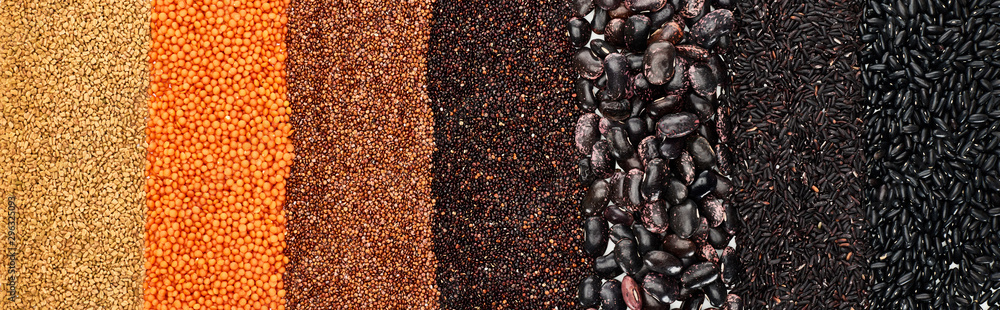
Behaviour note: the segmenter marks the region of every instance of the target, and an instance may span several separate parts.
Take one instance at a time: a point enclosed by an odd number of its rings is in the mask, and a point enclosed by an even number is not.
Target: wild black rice
[[[744,220],[746,232],[737,234],[738,253],[747,273],[737,279],[734,291],[744,297],[750,309],[862,309],[867,307],[868,249],[861,205],[864,155],[861,148],[861,102],[856,59],[857,43],[855,37],[860,14],[859,1],[774,1],[754,0],[737,3],[738,29],[735,37],[736,55],[732,63],[734,95],[722,106],[733,125],[731,146],[734,181],[738,184],[734,202]]]

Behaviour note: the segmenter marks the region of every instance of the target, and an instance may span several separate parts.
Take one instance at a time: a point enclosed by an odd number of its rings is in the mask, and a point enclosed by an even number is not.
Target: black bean
[[[599,129],[600,117],[593,113],[588,113],[581,116],[577,121],[574,134],[574,138],[577,149],[581,154],[590,155],[593,150],[594,145],[601,137]]]
[[[605,210],[603,215],[605,220],[613,224],[617,224],[632,225],[634,221],[632,213],[625,211],[618,207],[614,205],[609,205]]]
[[[642,266],[642,262],[639,255],[638,246],[633,236],[632,238],[623,238],[616,243],[614,251],[616,261],[624,272],[629,275],[634,275]]]
[[[637,145],[645,138],[649,137],[645,120],[639,117],[633,116],[626,120],[624,128],[626,131],[631,145]],[[640,100],[635,100],[634,97],[632,101],[633,114],[639,114],[635,112],[635,107],[639,104],[644,104],[644,102]]]
[[[615,127],[608,130],[607,138],[612,150],[612,155],[619,159],[631,157],[634,154],[635,150],[630,141],[627,133],[625,129],[621,127]]]
[[[602,282],[599,277],[592,275],[584,278],[578,286],[578,304],[582,307],[596,307],[600,301],[599,293],[601,289]]]
[[[595,39],[589,42],[589,46],[592,52],[598,57],[602,59],[609,55],[614,53],[618,53],[617,49],[606,41],[602,39]]]
[[[696,245],[692,241],[680,238],[677,234],[669,234],[663,238],[663,249],[682,259],[693,257],[696,251]]]
[[[645,52],[643,63],[644,63],[644,73],[648,81],[654,85],[663,85],[670,81],[674,74],[674,61],[677,52],[673,44],[666,42],[656,42],[649,45]]]
[[[605,91],[610,100],[618,100],[623,98],[628,87],[629,76],[628,75],[628,63],[625,57],[618,53],[613,53],[605,56],[603,66],[608,80]]]
[[[649,201],[655,201],[660,200],[664,190],[664,184],[666,184],[667,178],[667,174],[664,160],[660,158],[655,158],[647,162],[641,189],[642,196]],[[658,150],[653,150],[657,152],[658,156]]]
[[[600,277],[604,279],[611,279],[622,273],[622,271],[614,257],[614,253],[609,253],[595,259],[594,268],[596,274]]]
[[[640,223],[632,224],[632,229],[637,241],[639,251],[640,255],[644,254],[650,251],[660,248],[662,242],[658,235],[648,230],[644,225]]]
[[[601,310],[625,310],[627,306],[624,301],[622,294],[621,283],[617,280],[612,279],[605,282],[601,287],[600,293],[601,303]]]
[[[683,283],[685,287],[695,289],[703,287],[719,279],[719,268],[715,263],[709,262],[703,262],[691,266],[684,270],[684,271],[681,275],[681,283]]]
[[[593,18],[591,22],[593,31],[598,34],[604,34],[605,28],[609,23],[610,18],[607,10],[598,6],[594,8],[594,14]],[[604,39],[608,41],[613,42],[606,38]]]
[[[596,79],[603,73],[604,69],[601,59],[591,52],[589,48],[581,48],[576,53],[574,57],[574,66],[578,74],[584,78],[589,79]]]
[[[663,172],[659,173],[665,175],[665,163],[662,161],[658,139],[654,136],[648,136],[639,142],[637,151],[640,159],[647,168],[647,176],[649,173],[648,169],[651,161],[655,159],[661,159],[661,163],[657,164],[663,167]],[[648,196],[654,192],[646,192],[646,198],[650,200],[655,200]],[[654,189],[652,186],[650,189]]]
[[[693,137],[688,140],[688,145],[687,149],[692,158],[696,168],[699,169],[708,169],[715,165],[716,161],[716,154],[709,143],[707,139],[699,135],[693,135]]]
[[[571,5],[574,13],[576,17],[584,17],[590,13],[594,6],[592,0],[573,0]]]
[[[602,100],[599,105],[600,111],[604,117],[616,122],[621,122],[628,118],[631,113],[631,104],[628,99],[623,99],[621,100]]]
[[[694,64],[687,70],[687,76],[691,83],[691,86],[695,94],[702,97],[707,97],[714,96],[717,90],[718,81],[715,75],[707,65],[703,64]]]
[[[673,16],[675,11],[675,7],[671,4],[666,4],[662,9],[652,12],[646,14],[650,19],[650,24],[651,28],[656,29],[665,23],[671,20]]]
[[[641,218],[648,230],[657,234],[662,234],[666,232],[670,224],[665,202],[660,200],[644,204],[641,210]]]
[[[604,254],[608,244],[608,230],[606,221],[601,216],[593,216],[585,219],[584,226],[584,249],[586,253],[592,257],[598,257]]]
[[[652,273],[647,275],[643,282],[643,287],[646,293],[653,297],[658,301],[665,304],[669,304],[676,301],[680,292],[680,288],[675,277],[667,277],[656,273]]]
[[[681,112],[664,115],[657,123],[657,136],[663,138],[677,138],[682,137],[695,131],[699,122],[697,116],[688,112]]]
[[[634,15],[627,18],[624,25],[624,41],[626,48],[634,52],[642,52],[646,50],[647,46],[647,40],[651,31],[650,19],[644,15]]]
[[[619,224],[614,224],[611,229],[610,238],[611,242],[616,244],[623,240],[634,240],[635,236],[631,229],[631,225]]]
[[[576,80],[574,89],[576,97],[578,102],[578,106],[581,110],[588,111],[592,111],[597,108],[597,104],[593,92],[593,82],[582,77]]]
[[[602,213],[610,200],[610,186],[608,182],[604,180],[596,180],[589,188],[581,204],[581,213],[585,216],[594,216]]]
[[[699,220],[697,212],[697,208],[695,204],[692,200],[689,199],[681,203],[670,207],[670,227],[681,239],[689,239],[694,233],[699,224]]]
[[[719,37],[728,35],[733,27],[734,21],[732,12],[726,9],[720,9],[711,12],[703,16],[691,29],[692,38],[694,43],[709,49],[713,48],[716,44]]]
[[[579,179],[582,184],[589,184],[593,183],[596,179],[596,175],[595,175],[591,166],[590,159],[589,157],[583,157],[578,160],[577,165]]]
[[[700,200],[709,194],[713,191],[716,185],[716,180],[714,175],[709,171],[705,170],[700,173],[691,185],[689,189],[689,196],[695,199]]]
[[[688,190],[687,186],[683,182],[676,178],[670,178],[665,185],[666,195],[665,195],[668,202],[672,205],[678,205],[687,200]]]
[[[684,37],[684,31],[681,25],[675,22],[670,22],[664,24],[652,33],[648,39],[647,44],[651,45],[658,42],[666,42],[674,45],[679,44]]]
[[[614,46],[621,47],[625,47],[625,20],[620,18],[612,19],[606,23],[606,27],[604,33],[604,39],[610,44]]]
[[[657,251],[650,251],[643,256],[643,262],[647,267],[653,271],[664,275],[675,276],[681,274],[683,267],[682,263],[679,258],[665,251],[655,250]]]
[[[633,11],[639,13],[651,11],[657,11],[661,9],[668,4],[668,0],[626,0],[625,2],[628,7]]]
[[[681,96],[677,95],[669,95],[655,99],[651,102],[647,110],[652,117],[659,118],[662,116],[673,113],[680,112],[683,106],[683,102]]]
[[[592,30],[589,22],[582,18],[578,17],[574,17],[569,20],[567,29],[569,33],[570,41],[576,48],[582,47],[587,44],[590,40]]]
[[[730,242],[733,237],[723,230],[715,227],[708,228],[708,241],[714,249],[724,249]]]
[[[706,285],[703,290],[711,305],[716,307],[723,306],[726,300],[727,292],[725,285],[721,281],[717,280],[713,282]]]

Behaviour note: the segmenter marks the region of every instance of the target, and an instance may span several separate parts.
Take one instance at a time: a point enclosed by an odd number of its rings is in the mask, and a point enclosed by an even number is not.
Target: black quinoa
[[[583,218],[578,215],[576,203],[584,193],[576,182],[576,158],[573,147],[574,114],[571,69],[565,61],[571,57],[572,46],[566,39],[567,12],[570,8],[565,0],[519,1],[469,1],[446,0],[436,2],[428,56],[428,89],[435,121],[434,136],[437,149],[434,160],[432,191],[436,200],[434,223],[434,251],[438,260],[437,279],[441,307],[447,309],[486,309],[573,308],[577,292],[577,282],[584,276],[585,264],[580,228]]]

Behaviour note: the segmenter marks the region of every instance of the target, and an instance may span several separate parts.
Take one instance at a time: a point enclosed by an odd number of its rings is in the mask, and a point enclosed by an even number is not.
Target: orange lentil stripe
[[[284,211],[285,184],[293,154],[288,138],[290,131],[284,69],[287,1],[250,1],[154,0],[151,14],[150,85],[148,137],[147,202],[144,299],[146,309],[284,309],[284,293],[282,278],[288,259],[283,255],[285,230]]]

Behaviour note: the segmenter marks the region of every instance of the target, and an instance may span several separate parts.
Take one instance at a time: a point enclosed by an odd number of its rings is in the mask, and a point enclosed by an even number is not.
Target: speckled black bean
[[[621,283],[617,280],[612,279],[605,282],[601,287],[600,295],[601,299],[601,310],[623,310],[627,309],[622,294],[621,287]]]
[[[578,304],[582,307],[594,307],[598,305],[600,301],[600,297],[599,294],[602,282],[600,278],[594,275],[590,275],[581,280],[578,286],[577,294]]]

